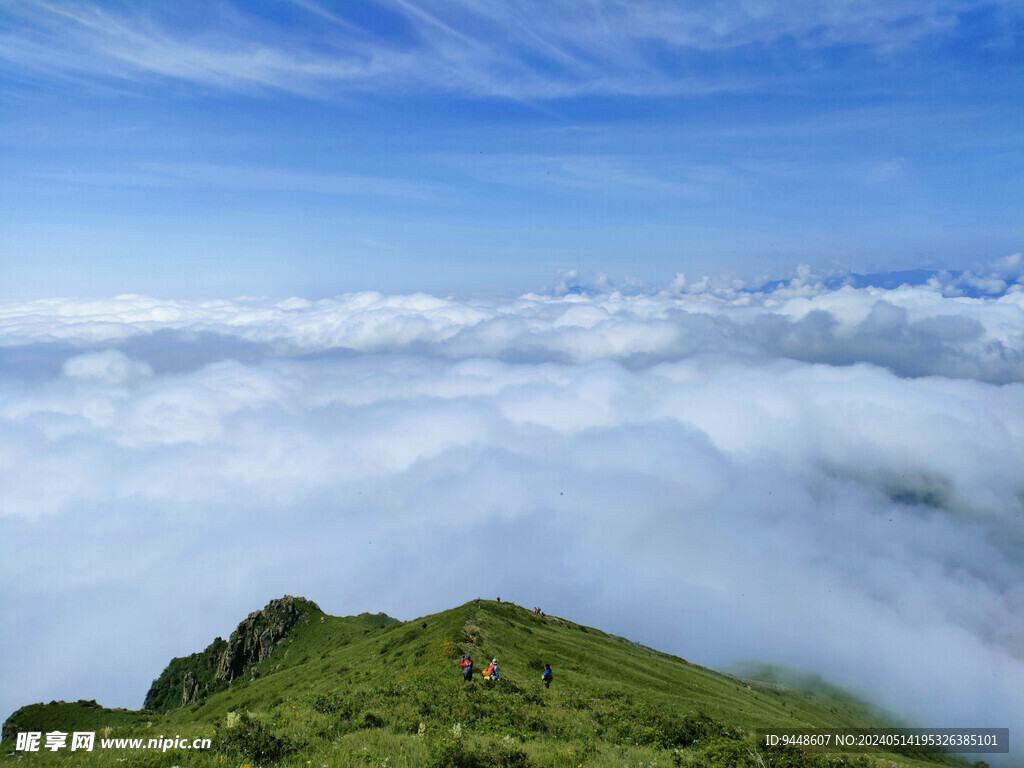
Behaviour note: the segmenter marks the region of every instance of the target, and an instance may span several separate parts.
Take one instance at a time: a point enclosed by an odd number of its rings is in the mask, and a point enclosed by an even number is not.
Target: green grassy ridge
[[[54,701],[23,706],[13,713],[3,724],[3,745],[13,741],[18,731],[38,731],[42,732],[57,731],[102,731],[106,728],[119,729],[142,727],[153,720],[153,714],[145,711],[104,708],[94,700],[80,700],[76,702]]]
[[[558,617],[543,617],[511,603],[474,602],[405,623],[370,614],[341,618],[324,615],[296,624],[286,638],[248,675],[199,702],[163,713],[139,713],[147,722],[107,724],[114,734],[165,734],[214,738],[214,750],[208,752],[132,753],[130,764],[150,766],[339,765],[430,766],[571,768],[630,765],[742,765],[751,758],[752,735],[757,729],[781,727],[865,727],[884,724],[865,706],[836,690],[823,695],[745,685],[737,679]],[[876,761],[859,757],[863,766],[930,765],[905,756],[886,756]],[[493,656],[499,659],[502,681],[488,686],[478,673]],[[478,667],[473,684],[462,681],[457,661],[470,652]],[[76,765],[65,751],[62,763],[48,755],[32,755],[33,764]],[[548,662],[556,674],[550,690],[543,689],[539,673]],[[806,759],[795,766],[839,766],[838,758]],[[61,730],[73,730],[67,721],[59,722]],[[787,764],[776,754],[774,765]]]
[[[300,597],[286,596],[273,601],[261,610],[251,613],[232,633],[229,640],[218,637],[203,651],[184,657],[174,658],[152,684],[145,698],[144,708],[157,712],[165,712],[202,699],[226,688],[237,678],[260,673],[258,656],[262,654],[261,644],[271,643],[274,638],[287,639],[298,624],[326,620],[327,615],[313,602]],[[331,626],[340,626],[353,637],[364,627],[377,628],[395,620],[381,614],[377,618],[366,614],[356,617],[346,617]],[[187,689],[188,701],[182,700]]]
[[[229,685],[229,681],[215,677],[222,654],[228,649],[228,642],[218,636],[205,650],[185,657],[175,657],[151,686],[144,703],[146,709],[157,712],[165,712],[182,705],[182,691],[185,679],[189,676],[196,681],[199,697],[205,697],[225,688]]]
[[[772,688],[797,692],[810,695],[819,700],[825,700],[830,698],[843,699],[849,702],[850,706],[861,711],[865,721],[875,722],[894,727],[906,725],[897,714],[855,698],[843,689],[827,682],[820,675],[802,669],[750,660],[732,666],[726,672],[735,678],[746,680],[756,687]]]

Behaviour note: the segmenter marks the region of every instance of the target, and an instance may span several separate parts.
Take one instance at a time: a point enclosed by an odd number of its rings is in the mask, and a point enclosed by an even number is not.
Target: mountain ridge
[[[204,650],[185,657],[174,658],[149,688],[142,709],[164,712],[177,706],[186,706],[224,688],[269,655],[275,646],[285,639],[292,628],[297,622],[322,613],[320,607],[305,598],[287,595],[270,601],[264,608],[249,614],[230,635],[228,640],[218,637]],[[175,695],[181,690],[181,702],[175,705]]]
[[[475,601],[407,622],[378,613],[334,618],[307,599],[285,596],[248,615],[226,641],[219,637],[203,651],[171,661],[149,689],[144,710],[106,710],[92,702],[38,704],[20,708],[3,724],[5,742],[17,731],[86,728],[122,735],[157,731],[217,737],[217,757],[186,752],[174,756],[173,765],[220,766],[225,759],[246,759],[249,765],[305,765],[315,757],[319,765],[367,765],[360,751],[377,752],[390,768],[421,766],[579,768],[555,757],[569,749],[585,768],[623,764],[616,759],[629,754],[638,762],[701,766],[742,765],[758,752],[752,734],[768,728],[868,727],[886,725],[876,710],[833,688],[812,696],[768,681],[745,680],[559,617],[543,615],[508,602]],[[498,657],[502,680],[488,685],[477,672],[471,683],[462,681],[458,662],[468,652],[481,666]],[[795,753],[773,753],[774,765],[807,766],[850,765]],[[921,766],[921,755],[903,754],[877,766]],[[556,671],[550,690],[541,685],[540,673],[546,663]],[[865,768],[876,764],[858,756]]]

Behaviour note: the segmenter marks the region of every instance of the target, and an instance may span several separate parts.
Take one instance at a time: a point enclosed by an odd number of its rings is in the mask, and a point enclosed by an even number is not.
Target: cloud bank
[[[890,289],[832,284],[809,274],[761,288],[708,280],[626,290],[569,274],[548,294],[501,300],[351,294],[324,301],[248,299],[190,302],[123,296],[111,299],[59,299],[0,305],[0,530],[8,554],[2,561],[4,710],[40,699],[94,697],[108,705],[137,706],[166,660],[199,649],[273,596],[304,593],[335,614],[383,610],[407,619],[481,595],[496,595],[589,623],[715,667],[751,657],[808,667],[926,726],[1017,726],[1024,715],[1024,304],[1016,259],[982,295],[962,295],[963,274]]]

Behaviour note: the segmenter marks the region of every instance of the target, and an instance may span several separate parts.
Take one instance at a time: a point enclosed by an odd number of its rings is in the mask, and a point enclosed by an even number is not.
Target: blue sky
[[[1022,15],[1016,3],[937,2],[647,3],[322,2],[297,0],[283,3],[0,3],[0,164],[0,298],[133,293],[169,297],[257,295],[321,297],[357,290],[512,294],[548,285],[561,270],[605,272],[614,282],[668,283],[676,272],[785,277],[800,263],[873,271],[919,267],[964,268],[1021,250],[1024,98]]]

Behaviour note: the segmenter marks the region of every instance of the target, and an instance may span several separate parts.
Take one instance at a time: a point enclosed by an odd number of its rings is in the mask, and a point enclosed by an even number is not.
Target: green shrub
[[[384,719],[377,714],[369,710],[362,715],[359,721],[359,726],[364,729],[383,728],[386,724]]]
[[[507,743],[493,742],[483,748],[475,748],[459,737],[433,740],[428,746],[429,758],[426,768],[531,768],[532,764],[527,753]]]
[[[466,746],[461,738],[446,738],[432,741],[428,748],[429,758],[425,768],[483,768],[484,765],[479,755],[474,751]]]
[[[296,750],[288,739],[268,730],[262,722],[246,713],[242,713],[232,728],[219,730],[218,737],[226,752],[243,756],[260,765],[272,765],[278,763],[287,755]]]
[[[334,694],[317,694],[309,698],[309,703],[312,708],[322,714],[333,714],[337,712],[344,706],[345,702],[344,698]]]
[[[482,764],[490,768],[530,768],[531,764],[527,753],[512,746],[500,744],[495,744],[482,754]]]

